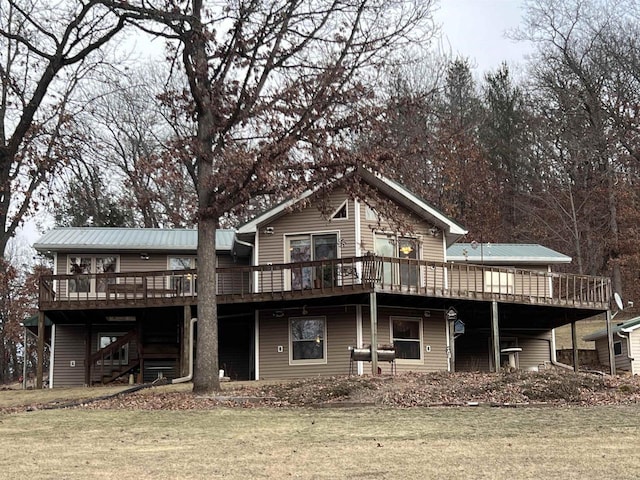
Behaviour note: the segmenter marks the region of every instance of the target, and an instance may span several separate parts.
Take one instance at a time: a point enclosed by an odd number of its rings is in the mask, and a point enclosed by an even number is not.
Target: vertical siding
[[[314,365],[304,364],[290,365],[289,323],[291,317],[301,317],[300,312],[292,310],[286,311],[282,317],[274,316],[274,311],[261,311],[259,319],[259,337],[260,379],[279,379],[308,377],[316,375],[348,375],[350,362],[350,352],[348,346],[356,346],[356,320],[355,307],[320,308],[308,309],[307,317],[325,316],[326,322],[327,336],[326,340],[327,354],[327,363]],[[278,346],[283,346],[283,351],[278,353]]]
[[[640,330],[637,329],[632,332],[628,333],[628,335],[631,340],[631,350],[633,358],[632,364],[631,366],[633,375],[640,374]]]
[[[56,324],[55,333],[55,346],[53,372],[53,387],[60,387],[83,386],[85,378],[85,341],[86,331],[84,325],[68,325]],[[70,367],[71,361],[75,362],[75,367]]]

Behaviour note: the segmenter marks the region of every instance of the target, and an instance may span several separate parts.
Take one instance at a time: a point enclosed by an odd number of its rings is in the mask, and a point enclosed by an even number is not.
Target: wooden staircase
[[[137,344],[137,330],[132,330],[115,341],[91,355],[89,364],[90,366],[89,378],[93,379],[95,373],[99,370],[102,385],[110,383],[140,366],[140,358],[134,359],[127,358],[125,362],[122,353],[124,347],[135,341]]]

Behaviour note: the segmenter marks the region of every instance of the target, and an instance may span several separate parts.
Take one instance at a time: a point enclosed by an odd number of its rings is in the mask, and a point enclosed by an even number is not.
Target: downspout
[[[549,343],[550,351],[550,363],[554,366],[565,369],[569,370],[574,371],[574,367],[557,361],[556,353],[555,336],[555,331],[556,330],[552,329],[552,334],[550,339],[543,339]]]
[[[198,318],[192,318],[190,322],[189,348],[189,372],[187,376],[176,378],[171,381],[172,384],[184,383],[192,380],[193,374],[193,370],[194,336],[194,328]]]

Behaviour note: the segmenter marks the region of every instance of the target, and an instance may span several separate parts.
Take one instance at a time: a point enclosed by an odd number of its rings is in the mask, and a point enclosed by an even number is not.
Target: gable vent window
[[[348,215],[347,202],[346,200],[335,212],[331,217],[332,220],[335,220],[348,219]]]

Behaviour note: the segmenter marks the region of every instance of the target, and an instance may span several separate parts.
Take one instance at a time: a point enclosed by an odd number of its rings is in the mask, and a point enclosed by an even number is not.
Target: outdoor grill
[[[349,374],[353,374],[354,362],[363,361],[368,362],[372,362],[371,345],[361,348],[351,348]],[[377,347],[377,357],[379,362],[387,362],[391,364],[391,368],[392,374],[395,373],[395,347],[392,345],[382,345]]]

